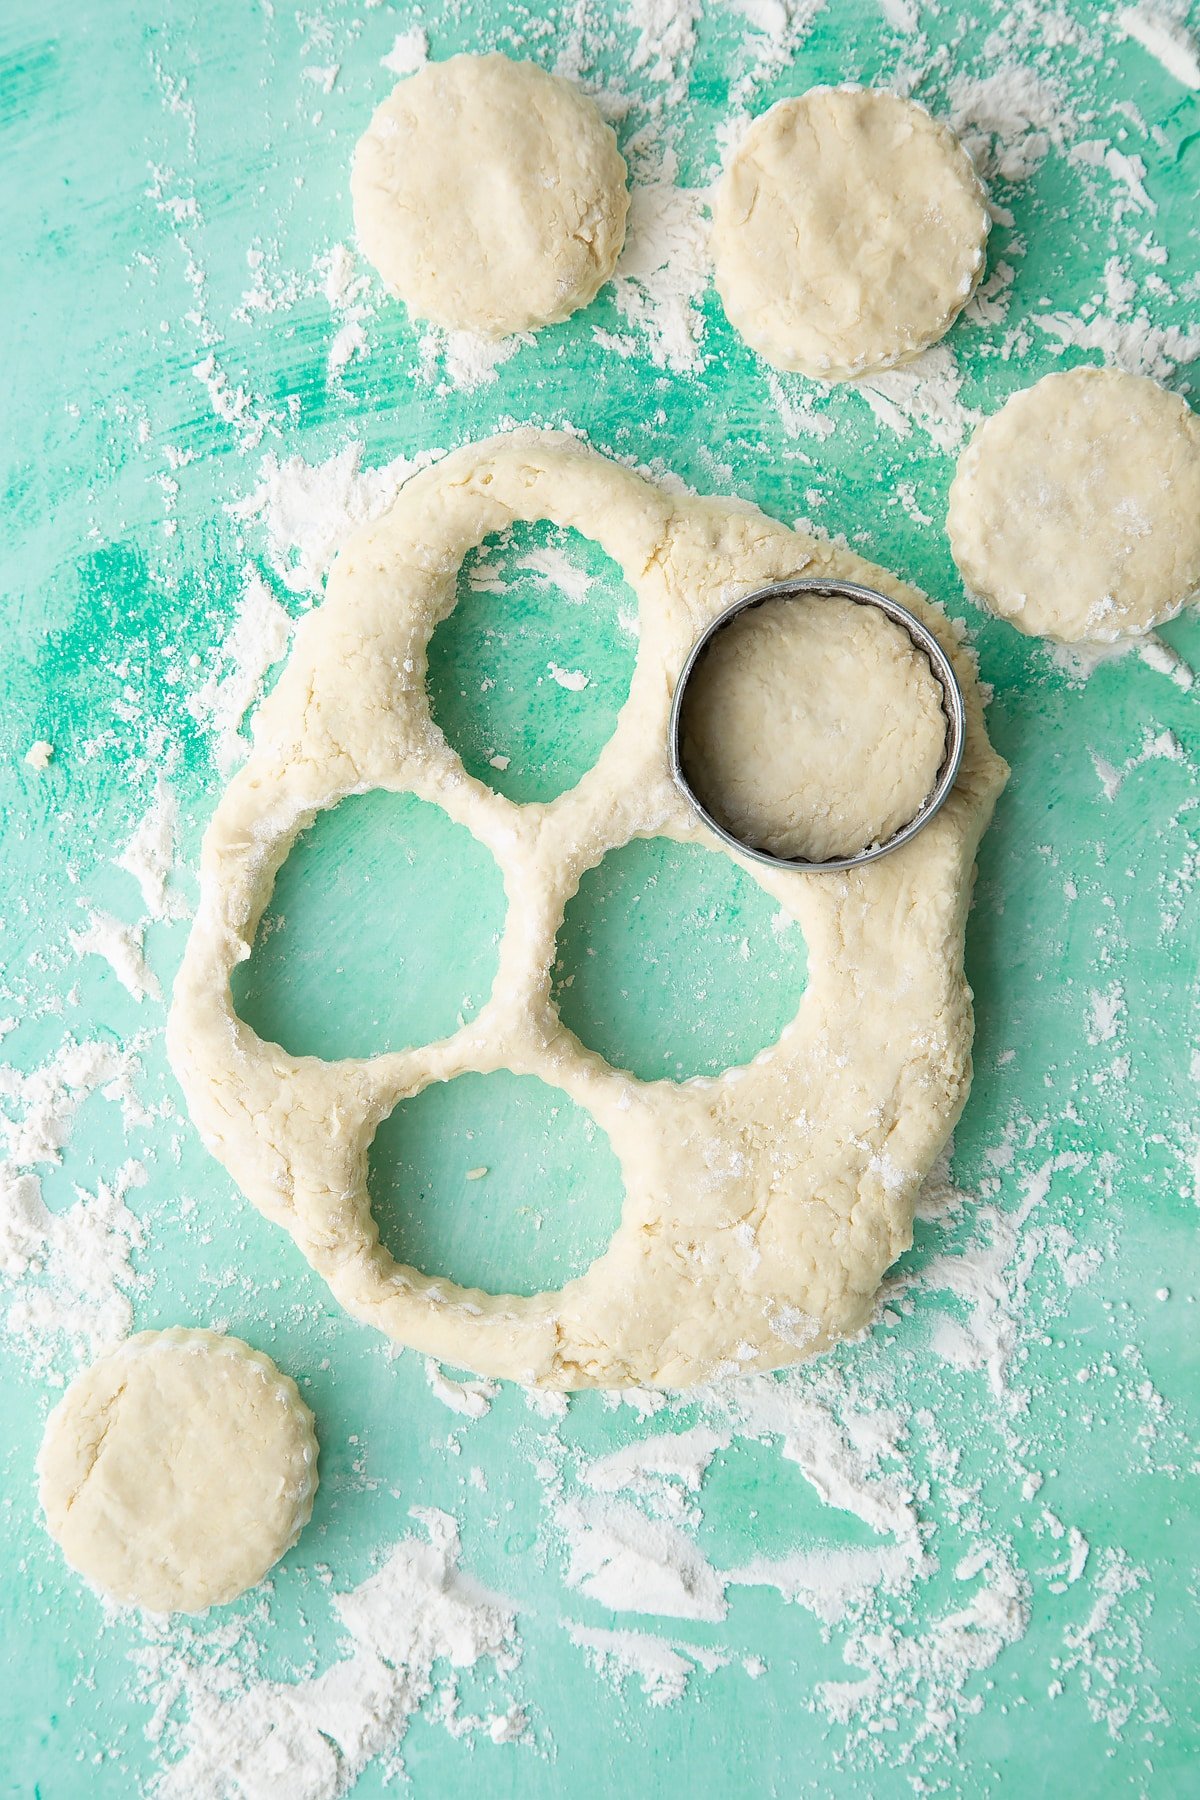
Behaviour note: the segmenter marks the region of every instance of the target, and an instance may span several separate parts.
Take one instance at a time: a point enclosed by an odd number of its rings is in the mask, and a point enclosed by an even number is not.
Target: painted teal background
[[[592,328],[623,329],[610,294],[503,365],[495,384],[468,395],[420,379],[416,334],[399,306],[383,304],[367,324],[370,352],[331,390],[324,369],[335,322],[311,279],[314,259],[350,234],[346,173],[354,137],[391,80],[379,62],[415,8],[9,2],[0,21],[0,133],[5,161],[3,556],[5,701],[0,718],[0,809],[5,875],[2,1011],[19,1019],[0,1055],[24,1072],[74,1034],[151,1032],[139,1092],[162,1116],[125,1151],[110,1102],[88,1101],[61,1166],[41,1173],[52,1206],[139,1154],[152,1177],[130,1200],[146,1225],[137,1325],[214,1321],[272,1352],[306,1387],[321,1426],[323,1482],[312,1527],[278,1573],[258,1633],[266,1673],[335,1647],[319,1566],[347,1587],[409,1526],[410,1505],[443,1505],[463,1518],[464,1566],[514,1600],[526,1654],[514,1685],[532,1717],[535,1747],[471,1745],[418,1718],[404,1747],[416,1792],[507,1794],[909,1794],[912,1773],[959,1794],[1182,1794],[1194,1778],[1196,1520],[1186,1481],[1194,1404],[1196,700],[1133,657],[1102,666],[1085,685],[963,598],[939,527],[952,465],[918,428],[900,440],[852,393],[817,400],[838,425],[825,441],[789,439],[760,367],[705,299],[707,367],[686,377],[596,351]],[[269,449],[315,461],[357,437],[368,463],[460,442],[514,419],[583,426],[598,446],[822,525],[922,584],[970,624],[994,698],[989,727],[1014,774],[982,853],[967,954],[978,1001],[977,1082],[957,1140],[956,1177],[1011,1213],[1032,1164],[1077,1150],[1082,1168],[1057,1176],[1041,1215],[1101,1258],[1090,1283],[1068,1287],[1047,1255],[1031,1269],[1012,1376],[1029,1402],[1015,1418],[989,1401],[984,1376],[950,1369],[928,1349],[936,1300],[918,1285],[894,1324],[837,1356],[850,1382],[897,1369],[904,1405],[927,1410],[962,1453],[959,1507],[916,1419],[908,1450],[941,1566],[896,1625],[911,1632],[947,1606],[974,1506],[1031,1582],[1031,1628],[968,1688],[983,1704],[951,1740],[913,1748],[907,1727],[860,1746],[808,1706],[815,1681],[848,1678],[840,1639],[770,1590],[734,1589],[724,1626],[619,1618],[568,1590],[531,1464],[538,1424],[513,1390],[468,1428],[430,1396],[421,1367],[346,1320],[285,1237],[251,1210],[199,1148],[162,1055],[160,1008],[134,1005],[101,962],[70,951],[80,900],[135,918],[137,891],[111,861],[148,803],[164,743],[175,746],[187,868],[221,783],[188,704],[233,613],[247,557],[270,577],[262,537],[227,515]],[[1063,360],[1037,328],[999,352],[1031,313],[1082,308],[1122,257],[1154,322],[1186,329],[1196,313],[1200,104],[1133,44],[1050,48],[991,4],[971,18],[922,7],[921,27],[951,55],[918,92],[940,108],[953,70],[987,74],[1010,46],[1066,83],[1092,134],[1143,158],[1155,214],[1113,214],[1121,189],[1055,148],[1028,182],[995,192],[1014,220],[994,233],[993,262],[1023,241],[1007,320],[953,331],[966,403],[986,409]],[[258,999],[297,1031],[405,1032],[482,998],[501,902],[485,857],[411,812],[298,853],[285,929],[262,946]],[[139,1793],[157,1765],[128,1658],[141,1638],[68,1575],[37,1521],[30,1468],[52,1391],[5,1341],[1,1609],[0,1792],[58,1800]],[[754,902],[696,854],[686,868],[602,869],[565,934],[564,959],[600,967],[566,991],[597,1042],[638,1070],[698,1069],[773,1029],[804,974],[802,950],[780,951]],[[630,660],[604,572],[564,663],[593,671],[596,691],[522,701],[546,596],[519,593],[498,611],[500,681],[486,723],[514,743],[509,779],[570,783],[618,702]],[[738,1439],[709,1471],[699,1542],[720,1567],[809,1540],[867,1542],[866,1527],[824,1507],[775,1447]],[[587,1216],[492,1213],[487,1253],[517,1281],[601,1241],[616,1198],[602,1144],[559,1131],[533,1108],[519,1142],[524,1167],[582,1170]],[[562,1635],[562,1615],[763,1655],[766,1674],[700,1673],[671,1708],[613,1693]],[[756,89],[753,108],[818,81],[891,76],[904,49],[876,6],[831,1],[788,66]],[[672,107],[682,181],[707,179],[747,27],[737,12],[714,7],[701,21],[687,104]],[[551,64],[571,22],[549,11],[541,34],[521,7],[425,7],[432,54],[511,43]],[[1064,1668],[1066,1634],[1088,1622],[1105,1545],[1145,1572],[1110,1635],[1108,1668]],[[471,1129],[498,1132],[518,1117],[498,1076],[491,1093],[405,1137],[432,1196]],[[690,1422],[686,1406],[649,1423],[592,1395],[575,1400],[562,1437],[581,1456]],[[464,610],[441,648],[434,699],[469,760],[491,754],[453,678],[480,650]],[[211,350],[268,423],[260,445],[215,417],[193,366]],[[617,10],[595,63],[634,97],[623,138],[645,124],[649,78],[627,69],[634,34]],[[1054,1593],[1042,1506],[1089,1537],[1094,1564],[1083,1582]],[[924,1224],[905,1266],[915,1277],[974,1231],[970,1209],[948,1230]],[[462,1246],[447,1187],[418,1228],[431,1258]],[[336,882],[360,883],[364,921],[324,960],[318,947],[343,912]],[[1089,1042],[1089,993],[1123,988],[1118,1037]],[[187,927],[151,926],[147,954],[166,986]],[[422,868],[460,888],[449,911],[422,901]],[[1200,629],[1189,615],[1162,636],[1200,665]],[[276,308],[245,309],[252,249]],[[163,444],[191,453],[168,509]],[[1168,730],[1186,754],[1137,762],[1147,739]],[[1014,1432],[1045,1481],[1024,1498]],[[21,760],[36,737],[56,745],[44,775]],[[1107,800],[1092,753],[1127,775]],[[1169,252],[1162,267],[1136,254],[1148,230]],[[270,960],[294,931],[310,956]],[[328,95],[303,69],[338,64]]]

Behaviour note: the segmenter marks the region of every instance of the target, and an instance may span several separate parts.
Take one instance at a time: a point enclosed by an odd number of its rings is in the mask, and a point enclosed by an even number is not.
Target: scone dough
[[[207,1330],[176,1328],[137,1334],[77,1376],[47,1420],[38,1463],[40,1497],[49,1529],[72,1566],[113,1599],[157,1612],[195,1612],[232,1599],[259,1581],[297,1538],[311,1514],[317,1483],[317,1443],[312,1415],[291,1379],[242,1341]]]
[[[357,237],[365,254],[414,315],[447,328],[499,336],[562,321],[591,300],[612,272],[622,248],[628,201],[625,166],[614,136],[593,102],[572,84],[529,63],[466,54],[428,65],[400,83],[378,108],[355,151],[351,183]]]
[[[350,538],[332,568],[325,603],[298,622],[289,663],[255,718],[251,756],[227,787],[204,838],[197,914],[175,988],[167,1045],[197,1128],[249,1197],[287,1230],[348,1311],[399,1341],[461,1366],[545,1387],[689,1385],[731,1370],[767,1369],[821,1349],[868,1321],[882,1272],[909,1243],[915,1194],[958,1117],[969,1086],[972,1010],[961,958],[975,849],[1007,770],[988,744],[974,669],[942,614],[919,594],[851,552],[794,532],[744,503],[670,493],[563,434],[523,431],[468,446],[409,480],[386,515]],[[550,996],[562,912],[585,871],[639,834],[724,849],[672,784],[667,731],[672,692],[691,645],[740,594],[802,572],[882,588],[928,623],[952,659],[965,696],[967,727],[962,771],[946,805],[912,844],[850,874],[784,872],[746,858],[744,868],[804,932],[809,984],[782,1038],[747,1065],[707,1080],[642,1082],[610,1066],[562,1026]],[[503,872],[509,907],[492,994],[480,1013],[440,1043],[330,1064],[260,1041],[232,1010],[230,969],[248,956],[278,869],[317,811],[377,786],[434,802],[490,849]],[[368,1150],[378,1124],[401,1101],[437,1081],[503,1068],[540,1077],[592,1114],[619,1156],[626,1190],[620,1225],[607,1251],[562,1290],[530,1297],[483,1294],[397,1264],[378,1239],[367,1190]],[[516,805],[471,777],[431,719],[425,679],[429,636],[454,605],[460,561],[489,534],[542,518],[585,533],[616,562],[639,598],[640,636],[629,698],[601,755],[577,786],[545,804]]]
[[[1065,642],[1108,642],[1147,631],[1175,616],[1200,590],[1200,420],[1183,399],[1145,377],[1092,366],[1049,375],[1012,397],[979,427],[962,454],[950,492],[947,524],[953,556],[967,586],[991,609],[1025,632]]]
[[[737,838],[777,856],[818,862],[852,855],[888,839],[916,816],[934,787],[946,750],[946,724],[941,688],[924,657],[904,630],[876,608],[840,598],[808,595],[768,601],[739,615],[712,639],[689,680],[682,718],[684,769],[694,792],[714,819]]]
[[[942,337],[973,293],[983,271],[990,220],[984,191],[971,161],[953,134],[918,104],[878,89],[820,88],[778,102],[750,125],[719,183],[714,206],[712,241],[716,285],[732,326],[771,364],[825,381],[847,380],[903,362]]]

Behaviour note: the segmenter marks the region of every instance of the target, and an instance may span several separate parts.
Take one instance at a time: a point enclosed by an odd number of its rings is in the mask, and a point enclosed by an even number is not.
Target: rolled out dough
[[[1066,642],[1108,642],[1147,631],[1173,617],[1200,592],[1200,420],[1183,399],[1150,379],[1115,370],[1086,367],[1049,375],[1013,396],[979,427],[961,456],[950,492],[947,523],[952,553],[967,585],[987,606],[1024,632]]]
[[[942,614],[920,595],[851,552],[791,531],[744,503],[672,494],[561,434],[522,431],[466,447],[406,483],[390,511],[340,550],[323,605],[299,621],[289,664],[255,719],[251,756],[226,789],[203,841],[199,903],[169,1017],[169,1051],[202,1137],[258,1207],[287,1229],[348,1311],[402,1343],[485,1373],[556,1388],[645,1384],[676,1387],[798,1360],[866,1324],[884,1270],[910,1242],[914,1196],[957,1119],[969,1087],[972,1013],[961,957],[975,850],[1007,771],[987,742],[975,672]],[[745,869],[803,930],[809,980],[794,1021],[753,1063],[710,1080],[644,1083],[608,1064],[563,1028],[549,995],[562,911],[584,872],[639,834],[722,847],[682,798],[670,776],[666,728],[674,685],[695,638],[737,596],[803,571],[885,589],[938,633],[962,684],[968,725],[961,774],[946,806],[908,847],[849,874],[787,872],[746,860]],[[329,1065],[260,1041],[232,1010],[229,971],[247,955],[289,846],[320,810],[375,786],[410,792],[441,807],[493,852],[510,900],[492,995],[478,1015],[439,1044]],[[471,1292],[397,1264],[378,1240],[367,1188],[368,1151],[378,1123],[403,1099],[439,1080],[502,1068],[538,1076],[592,1114],[619,1156],[626,1190],[620,1225],[606,1253],[560,1291],[529,1297]],[[639,596],[640,636],[630,696],[599,759],[578,785],[547,804],[515,805],[470,776],[431,719],[425,680],[429,636],[455,604],[456,572],[466,552],[516,521],[548,518],[598,541]]]
[[[207,1330],[176,1328],[138,1334],[76,1376],[47,1421],[38,1463],[40,1499],[49,1529],[71,1565],[113,1599],[154,1611],[196,1612],[232,1599],[259,1581],[294,1542],[311,1514],[317,1483],[317,1445],[311,1413],[292,1382],[266,1357],[239,1340]]]
[[[765,602],[739,615],[713,638],[688,681],[683,719],[683,763],[693,791],[715,819],[740,840],[779,856],[818,861],[850,856],[887,839],[914,818],[934,787],[945,753],[946,723],[940,685],[908,634],[876,608],[837,598],[799,596]]]
[[[778,102],[751,124],[724,172],[714,203],[712,241],[716,286],[733,327],[773,365],[827,381],[846,380],[901,363],[941,338],[972,295],[983,270],[990,220],[984,191],[969,157],[950,131],[918,104],[878,89],[820,88]]]
[[[622,248],[628,200],[625,163],[596,105],[571,83],[528,63],[495,55],[460,55],[428,65],[400,83],[376,111],[355,152],[351,185],[357,236],[365,254],[414,315],[447,328],[498,336],[559,322],[590,301],[611,274]]]

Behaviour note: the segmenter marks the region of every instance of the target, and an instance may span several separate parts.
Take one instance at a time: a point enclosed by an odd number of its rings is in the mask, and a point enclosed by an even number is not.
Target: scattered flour
[[[1140,0],[1139,4],[1121,9],[1116,20],[1118,32],[1140,44],[1172,76],[1189,89],[1200,90],[1200,45],[1187,23],[1186,0],[1183,6],[1171,6],[1160,0]]]
[[[417,72],[427,62],[429,54],[428,35],[423,28],[416,26],[396,35],[392,48],[381,60],[383,66],[399,78],[404,78]]]
[[[567,1621],[564,1627],[572,1643],[581,1648],[598,1673],[611,1675],[618,1687],[631,1677],[640,1681],[641,1690],[651,1705],[660,1706],[680,1700],[697,1666],[710,1673],[729,1664],[732,1656],[726,1651],[662,1638],[642,1632],[599,1629]]]
[[[653,363],[678,373],[696,372],[703,366],[704,321],[701,303],[709,281],[707,191],[674,185],[674,160],[669,158],[658,178],[639,183],[632,189],[625,244],[614,274],[616,308],[623,319],[642,335]],[[603,347],[627,356],[636,351],[636,338],[614,338],[596,329],[594,334]]]
[[[552,661],[547,664],[548,672],[555,683],[564,689],[573,692],[581,692],[590,685],[590,677],[581,671],[564,669]]]
[[[447,1376],[433,1358],[425,1358],[426,1379],[432,1393],[452,1411],[470,1419],[478,1420],[487,1414],[499,1390],[499,1384],[495,1380],[471,1378],[460,1380]]]
[[[243,719],[262,695],[267,675],[286,655],[292,632],[292,620],[259,574],[248,565],[244,574],[242,594],[235,617],[216,655],[216,666],[189,700],[189,711],[213,733],[215,763],[221,776],[229,775],[250,747],[241,730]]]
[[[181,1752],[155,1787],[156,1800],[225,1800],[231,1792],[305,1800],[332,1800],[348,1791],[369,1762],[381,1757],[385,1773],[401,1773],[400,1748],[410,1720],[443,1683],[438,1664],[465,1671],[489,1664],[497,1677],[510,1674],[519,1658],[512,1608],[461,1573],[458,1528],[451,1516],[434,1509],[413,1510],[429,1541],[410,1536],[396,1544],[378,1571],[349,1592],[332,1595],[332,1605],[348,1635],[347,1653],[314,1675],[291,1683],[256,1679],[230,1684],[223,1664],[188,1656],[166,1630],[137,1655],[143,1689],[158,1702],[157,1731]],[[511,1742],[524,1732],[524,1714],[510,1703],[497,1715],[469,1721],[459,1717],[452,1684],[441,1686],[441,1716],[454,1736],[472,1731],[497,1743]],[[169,1720],[182,1700],[187,1715],[179,1726]]]
[[[411,458],[400,456],[377,468],[362,468],[362,444],[355,440],[325,461],[311,464],[296,454],[280,460],[272,451],[262,461],[257,485],[245,499],[233,503],[229,510],[237,520],[262,522],[266,531],[268,555],[274,573],[287,591],[315,598],[322,596],[325,577],[339,547],[355,529],[379,517],[391,504],[403,483],[414,473],[440,459],[443,451],[429,450]]]
[[[68,930],[68,940],[77,957],[96,956],[107,963],[123,987],[139,1003],[145,999],[160,1000],[162,996],[158,981],[146,962],[143,946],[144,934],[142,927],[119,920],[109,913],[98,910],[92,912],[85,927],[80,930]]]
[[[978,411],[965,407],[959,398],[962,379],[952,350],[944,342],[929,349],[902,366],[853,382],[853,390],[861,393],[877,418],[902,439],[908,437],[915,425],[938,448],[953,455],[983,416]]]
[[[1025,180],[1037,169],[1053,147],[1061,147],[1074,127],[1073,115],[1060,82],[1024,63],[1006,62],[983,77],[959,72],[948,84],[952,124],[985,178],[1017,183]]]
[[[153,801],[117,860],[117,865],[133,876],[140,888],[147,911],[152,918],[159,920],[175,919],[185,915],[186,909],[181,897],[170,886],[174,871],[178,822],[178,804],[162,770],[157,774]]]
[[[469,394],[495,383],[498,378],[498,370],[522,349],[535,341],[532,332],[522,332],[498,339],[490,339],[468,331],[447,331],[435,325],[425,327],[418,348],[420,379],[436,386],[441,375],[446,388]]]
[[[555,1521],[567,1553],[566,1583],[610,1610],[719,1622],[727,1614],[723,1580],[687,1534],[669,1521],[651,1519],[633,1503],[621,1500],[578,1499],[560,1505]]]

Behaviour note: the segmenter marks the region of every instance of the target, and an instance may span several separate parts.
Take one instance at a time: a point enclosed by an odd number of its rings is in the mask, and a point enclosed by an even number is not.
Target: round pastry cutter
[[[907,609],[881,592],[848,582],[817,579],[793,579],[765,586],[741,598],[715,618],[695,643],[685,663],[675,689],[669,723],[668,741],[671,772],[676,785],[709,828],[734,850],[771,866],[817,872],[840,872],[860,867],[895,851],[913,839],[931,821],[951,793],[962,759],[965,737],[965,710],[962,692],[948,656],[933,633]],[[734,836],[716,819],[693,787],[683,764],[682,725],[688,685],[702,657],[716,638],[735,619],[765,603],[809,596],[843,599],[879,610],[907,634],[917,649],[923,654],[941,691],[946,728],[945,749],[934,785],[913,818],[884,841],[873,843],[853,855],[821,861],[781,857]]]

